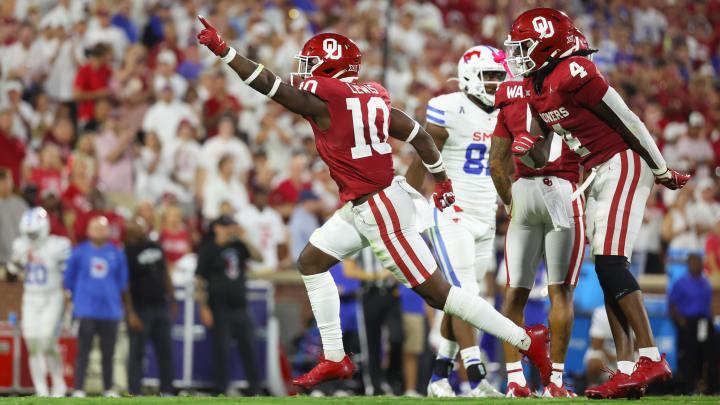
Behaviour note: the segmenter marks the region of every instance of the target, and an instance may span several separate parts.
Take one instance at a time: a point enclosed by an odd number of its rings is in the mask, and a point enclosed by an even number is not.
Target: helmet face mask
[[[513,76],[524,76],[534,71],[536,66],[535,62],[530,56],[540,42],[530,38],[514,41],[508,35],[508,38],[504,43],[507,53],[506,59],[508,69]]]
[[[295,84],[295,78],[297,78],[297,82],[299,83],[313,75],[313,71],[322,64],[322,59],[318,56],[306,56],[299,54],[293,57],[298,61],[298,66],[297,71],[290,74],[290,84],[294,86]]]
[[[20,226],[20,231],[23,236],[33,243],[38,243],[45,239],[50,234],[50,226],[47,212],[43,208],[37,207],[29,210],[21,217]]]

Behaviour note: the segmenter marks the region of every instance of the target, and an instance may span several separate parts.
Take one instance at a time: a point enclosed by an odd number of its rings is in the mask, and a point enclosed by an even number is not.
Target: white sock
[[[455,360],[457,356],[459,350],[459,346],[457,342],[447,339],[441,336],[440,339],[440,343],[438,347],[437,358],[442,358],[451,360]]]
[[[56,347],[56,348],[47,355],[47,362],[49,371],[51,376],[52,386],[52,392],[53,396],[65,396],[67,388],[64,378],[62,359]]]
[[[34,387],[36,391],[36,395],[44,397],[49,396],[49,391],[47,383],[47,366],[45,356],[41,353],[30,355],[29,360],[30,371]]]
[[[471,365],[481,363],[481,352],[479,346],[473,346],[464,349],[460,351],[461,358],[466,369]]]
[[[527,384],[524,375],[522,363],[521,361],[516,361],[518,362],[506,363],[506,368],[508,379],[508,384],[514,382],[521,386],[525,386]]]
[[[530,347],[531,340],[526,331],[501,314],[485,300],[479,296],[470,294],[460,288],[453,286],[450,290],[443,311],[449,314],[455,316],[472,325],[479,330],[489,333],[522,350],[526,350]]]
[[[635,363],[630,361],[617,361],[617,367],[618,371],[624,374],[631,375],[633,372]]]
[[[564,363],[552,363],[551,383],[552,382],[553,383],[558,387],[562,387],[563,383],[564,365]]]
[[[661,360],[661,356],[657,347],[647,347],[645,348],[639,348],[639,356],[642,357],[646,357],[650,358],[653,362],[657,362]]]
[[[318,274],[307,276],[302,276],[308,295],[316,322],[320,333],[323,346],[324,355],[327,360],[338,362],[344,358],[345,354],[343,347],[341,326],[339,312],[340,314],[340,302],[338,290],[333,278],[329,271]]]

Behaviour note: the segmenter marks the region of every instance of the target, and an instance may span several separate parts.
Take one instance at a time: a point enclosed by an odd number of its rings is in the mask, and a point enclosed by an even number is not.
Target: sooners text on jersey
[[[338,185],[341,199],[345,202],[385,188],[391,184],[394,174],[391,145],[387,143],[391,107],[389,95],[384,87],[375,82],[359,83],[325,77],[315,76],[304,80],[299,87],[316,95],[326,103],[331,119],[329,129],[321,130],[310,117],[306,117],[314,132],[316,146],[323,161],[329,166],[330,174]]]
[[[495,96],[496,106],[500,111],[493,136],[512,139],[515,135],[529,132],[529,124],[532,114],[529,105],[529,91],[522,81],[508,81],[500,84]],[[554,137],[547,166],[540,170],[534,170],[523,163],[515,156],[516,178],[524,177],[528,178],[542,176],[556,176],[574,183],[579,182],[579,167],[580,157],[558,138]]]
[[[561,137],[570,148],[581,157],[584,168],[589,169],[608,160],[617,153],[630,148],[621,135],[596,116],[590,109],[598,103],[606,93],[609,85],[592,61],[582,56],[573,56],[560,61],[554,69],[545,77],[539,95],[532,89],[534,76],[526,77],[523,82],[526,89],[530,89],[530,102],[533,109],[544,123]]]

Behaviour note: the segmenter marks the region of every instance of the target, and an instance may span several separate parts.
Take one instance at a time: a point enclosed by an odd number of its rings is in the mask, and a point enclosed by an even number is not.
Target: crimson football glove
[[[449,179],[439,183],[436,183],[434,188],[433,199],[436,207],[441,211],[451,206],[455,201],[455,196],[453,191],[452,184],[450,179]]]
[[[541,136],[533,136],[528,134],[526,135],[522,135],[514,138],[511,148],[512,153],[516,155],[524,155],[530,151],[534,147],[535,143],[544,138]]]
[[[204,45],[215,54],[219,56],[227,49],[227,45],[216,29],[202,16],[198,16],[199,21],[206,27],[197,35],[199,42]]]
[[[691,177],[691,175],[679,173],[672,169],[668,168],[665,173],[655,176],[655,184],[661,184],[669,189],[674,190],[680,189],[688,182]]]

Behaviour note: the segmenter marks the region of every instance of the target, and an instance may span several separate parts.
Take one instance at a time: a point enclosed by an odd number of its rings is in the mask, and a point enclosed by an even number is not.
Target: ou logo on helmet
[[[540,33],[540,39],[548,38],[554,36],[554,28],[551,21],[548,21],[545,17],[541,16],[536,16],[532,21],[533,26],[536,32]]]
[[[323,40],[323,49],[326,54],[326,58],[336,60],[342,58],[342,47],[338,43],[336,39],[332,38],[327,38]]]

